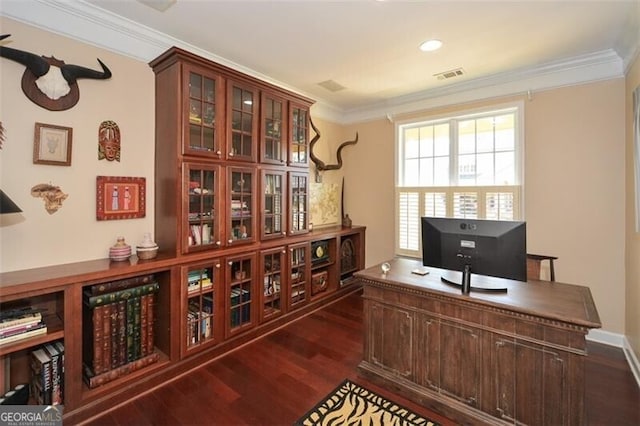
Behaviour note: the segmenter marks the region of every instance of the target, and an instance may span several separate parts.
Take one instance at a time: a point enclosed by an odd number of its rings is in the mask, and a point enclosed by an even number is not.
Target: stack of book
[[[30,359],[31,375],[31,380],[30,384],[31,394],[38,405],[54,405],[63,404],[64,398],[64,345],[62,341],[56,341],[44,345],[32,351]]]
[[[84,379],[89,387],[93,388],[116,379],[133,371],[140,369],[157,361],[159,357],[154,348],[154,311],[155,295],[160,287],[152,274],[121,280],[98,284],[85,288],[83,292],[83,359]]]
[[[14,309],[0,313],[0,345],[9,343],[47,333],[47,327],[44,322],[40,311],[30,308]]]
[[[200,269],[196,270],[193,270],[188,273],[188,292],[190,293],[201,289],[205,289],[210,288],[213,284],[206,269]]]

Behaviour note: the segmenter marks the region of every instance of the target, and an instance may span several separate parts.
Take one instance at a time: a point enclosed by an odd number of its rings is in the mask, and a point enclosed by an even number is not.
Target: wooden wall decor
[[[120,162],[121,148],[121,136],[119,126],[114,121],[108,120],[102,122],[99,127],[98,136],[98,159],[101,160],[105,159],[109,161],[116,161]]]
[[[59,186],[55,186],[50,184],[41,183],[36,185],[31,188],[31,194],[33,197],[42,198],[45,204],[45,209],[49,214],[53,214],[59,210],[62,206],[62,202],[68,197],[68,194],[64,193]]]
[[[82,78],[101,79],[108,79],[112,76],[111,72],[101,60],[97,59],[102,68],[102,72],[76,65],[68,65],[52,56],[46,57],[0,45],[0,56],[22,64],[26,67],[22,79],[22,90],[29,99],[39,106],[52,111],[60,111],[72,108],[79,101],[79,91],[77,80]],[[7,38],[10,34],[0,35],[0,40]]]

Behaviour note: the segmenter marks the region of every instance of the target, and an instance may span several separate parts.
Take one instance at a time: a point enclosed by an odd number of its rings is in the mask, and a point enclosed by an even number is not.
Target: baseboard
[[[628,341],[625,336],[623,350],[633,374],[640,388],[640,362],[637,357],[630,345]]]
[[[626,337],[626,336],[597,329],[591,329],[586,337],[587,340],[622,348],[630,368],[640,388],[640,362],[631,347]]]

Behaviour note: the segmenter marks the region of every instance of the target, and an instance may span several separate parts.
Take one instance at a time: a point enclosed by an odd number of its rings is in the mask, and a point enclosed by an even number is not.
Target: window
[[[521,194],[522,188],[522,104],[497,109],[430,120],[424,120],[404,123],[397,125],[397,174],[396,197],[397,254],[421,257],[420,217],[425,216],[503,220],[522,220]]]

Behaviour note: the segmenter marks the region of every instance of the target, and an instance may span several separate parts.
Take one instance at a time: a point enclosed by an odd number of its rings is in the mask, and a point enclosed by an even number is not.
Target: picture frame
[[[634,161],[635,206],[635,229],[636,233],[640,233],[640,86],[637,86],[633,93],[633,139]]]
[[[145,217],[146,213],[146,178],[141,177],[96,176],[96,214],[97,220],[114,220],[140,218]]]
[[[33,164],[39,164],[65,166],[71,166],[72,144],[72,137],[73,129],[70,127],[61,126],[36,122],[34,132]]]

